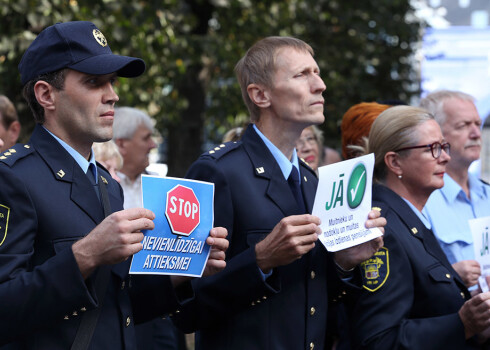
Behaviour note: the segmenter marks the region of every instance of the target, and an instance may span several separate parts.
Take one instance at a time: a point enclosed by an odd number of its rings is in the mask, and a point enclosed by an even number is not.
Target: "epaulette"
[[[316,172],[312,169],[308,162],[307,162],[302,158],[298,157],[299,159],[299,163],[304,166],[311,172],[316,176],[317,176]]]
[[[0,162],[2,162],[10,166],[12,165],[18,160],[34,152],[34,149],[32,145],[26,144],[17,144],[2,153],[0,153]]]
[[[223,143],[208,151],[203,154],[203,156],[209,156],[215,159],[218,159],[229,152],[237,148],[242,143],[239,141],[232,141],[224,143]]]
[[[310,167],[309,163],[302,158],[300,157],[298,157],[301,162],[305,165],[309,167]]]

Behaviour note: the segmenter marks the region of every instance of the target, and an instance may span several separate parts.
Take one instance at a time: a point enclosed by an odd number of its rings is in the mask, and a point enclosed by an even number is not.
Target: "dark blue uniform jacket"
[[[242,141],[223,144],[204,154],[190,167],[187,177],[215,183],[215,225],[228,228],[230,246],[227,252],[227,268],[216,275],[196,282],[199,310],[193,323],[186,319],[174,318],[180,325],[187,326],[189,331],[193,328],[201,328],[197,335],[198,349],[271,350],[290,349],[323,349],[327,324],[327,252],[319,241],[314,249],[300,259],[288,265],[275,268],[265,282],[256,263],[255,244],[264,238],[282,218],[292,215],[303,214],[299,209],[291,190],[272,154],[251,126],[243,134]],[[316,175],[304,162],[300,161],[302,188],[307,210],[311,212],[318,181]],[[333,270],[333,280],[340,282]]]
[[[0,345],[10,343],[8,348],[51,349],[69,349],[72,343],[84,312],[98,306],[103,297],[95,294],[93,275],[84,282],[72,253],[71,245],[86,235],[104,219],[103,208],[92,185],[77,163],[55,139],[41,127],[37,126],[29,143],[25,145],[18,144],[0,157]],[[91,345],[93,349],[128,349],[135,348],[134,321],[145,320],[168,311],[173,311],[179,306],[168,278],[128,277],[129,260],[113,266],[107,293]],[[105,169],[99,166],[97,171],[106,179],[112,210],[117,211],[123,208],[122,190]]]
[[[379,257],[377,268],[371,263],[361,270],[364,275],[364,289],[356,302],[350,305],[352,309],[351,319],[355,348],[383,350],[400,349],[430,349],[458,350],[475,348],[472,342],[466,342],[463,324],[458,315],[458,311],[470,295],[459,275],[454,271],[436,240],[432,231],[428,230],[413,211],[401,197],[383,185],[375,185],[373,191],[373,206],[381,208],[381,215],[387,219],[384,238],[384,246],[374,258]]]

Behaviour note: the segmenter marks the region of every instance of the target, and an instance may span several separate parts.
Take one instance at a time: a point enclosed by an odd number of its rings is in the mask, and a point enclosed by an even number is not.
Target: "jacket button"
[[[125,281],[122,281],[121,288],[121,290],[124,290],[125,286]]]
[[[311,307],[310,310],[310,315],[313,316],[314,315],[316,311],[315,307]]]
[[[451,275],[449,273],[445,275],[446,277],[446,278],[450,279],[451,277]]]
[[[465,299],[465,295],[462,291],[460,294],[463,299]]]
[[[129,326],[131,322],[131,318],[128,316],[126,320],[126,327],[130,327]]]
[[[310,342],[310,350],[313,350],[315,346],[316,345],[312,342]]]
[[[311,279],[314,279],[316,275],[314,271],[311,271],[310,275]]]

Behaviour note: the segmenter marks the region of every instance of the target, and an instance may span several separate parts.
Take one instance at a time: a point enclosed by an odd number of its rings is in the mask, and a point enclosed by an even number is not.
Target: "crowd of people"
[[[319,125],[324,121],[325,86],[311,46],[293,37],[266,37],[254,44],[234,67],[251,123],[231,130],[220,145],[202,154],[189,168],[186,178],[214,183],[214,225],[206,241],[212,248],[202,277],[129,275],[130,257],[142,249],[143,230],[152,230],[155,213],[142,207],[141,174],[148,174],[149,152],[155,148],[153,120],[144,112],[130,107],[114,107],[119,99],[113,86],[118,77],[135,78],[146,71],[143,59],[113,54],[103,33],[92,22],[66,22],[47,27],[28,47],[19,65],[23,93],[37,124],[28,143],[16,143],[21,129],[14,106],[6,97],[0,95],[0,263],[0,349],[186,349],[184,333],[195,333],[196,349],[456,349],[487,349],[490,336],[490,294],[478,284],[483,271],[475,257],[469,219],[490,216],[490,186],[468,171],[470,164],[481,156],[481,120],[472,97],[456,90],[429,93],[417,107],[363,101],[346,111],[341,123],[342,153],[325,146]],[[320,219],[311,214],[318,184],[318,167],[370,153],[375,155],[372,209],[365,220],[365,228],[380,228],[383,236],[331,254],[319,243]]]

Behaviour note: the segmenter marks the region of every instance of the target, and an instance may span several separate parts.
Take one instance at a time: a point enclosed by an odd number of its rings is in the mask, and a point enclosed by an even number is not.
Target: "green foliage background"
[[[142,57],[148,66],[144,76],[134,79],[121,79],[117,87],[120,98],[119,106],[128,105],[143,109],[156,119],[158,129],[167,140],[167,161],[170,176],[183,176],[188,167],[206,147],[219,142],[223,133],[229,128],[246,122],[248,118],[233,71],[234,65],[252,44],[261,38],[271,35],[288,35],[298,37],[312,45],[326,85],[326,122],[322,126],[327,144],[336,147],[340,141],[338,127],[341,117],[349,107],[362,101],[401,100],[409,102],[411,96],[419,93],[418,75],[414,70],[411,58],[419,42],[422,24],[414,16],[408,0],[373,0],[365,1],[343,0],[281,0],[277,1],[225,0],[204,1],[196,0],[132,0],[48,0],[0,0],[0,93],[5,94],[16,103],[24,129],[24,142],[33,128],[33,120],[21,96],[21,87],[17,66],[25,49],[42,29],[57,22],[73,20],[88,20],[94,22],[105,35],[114,53]]]

